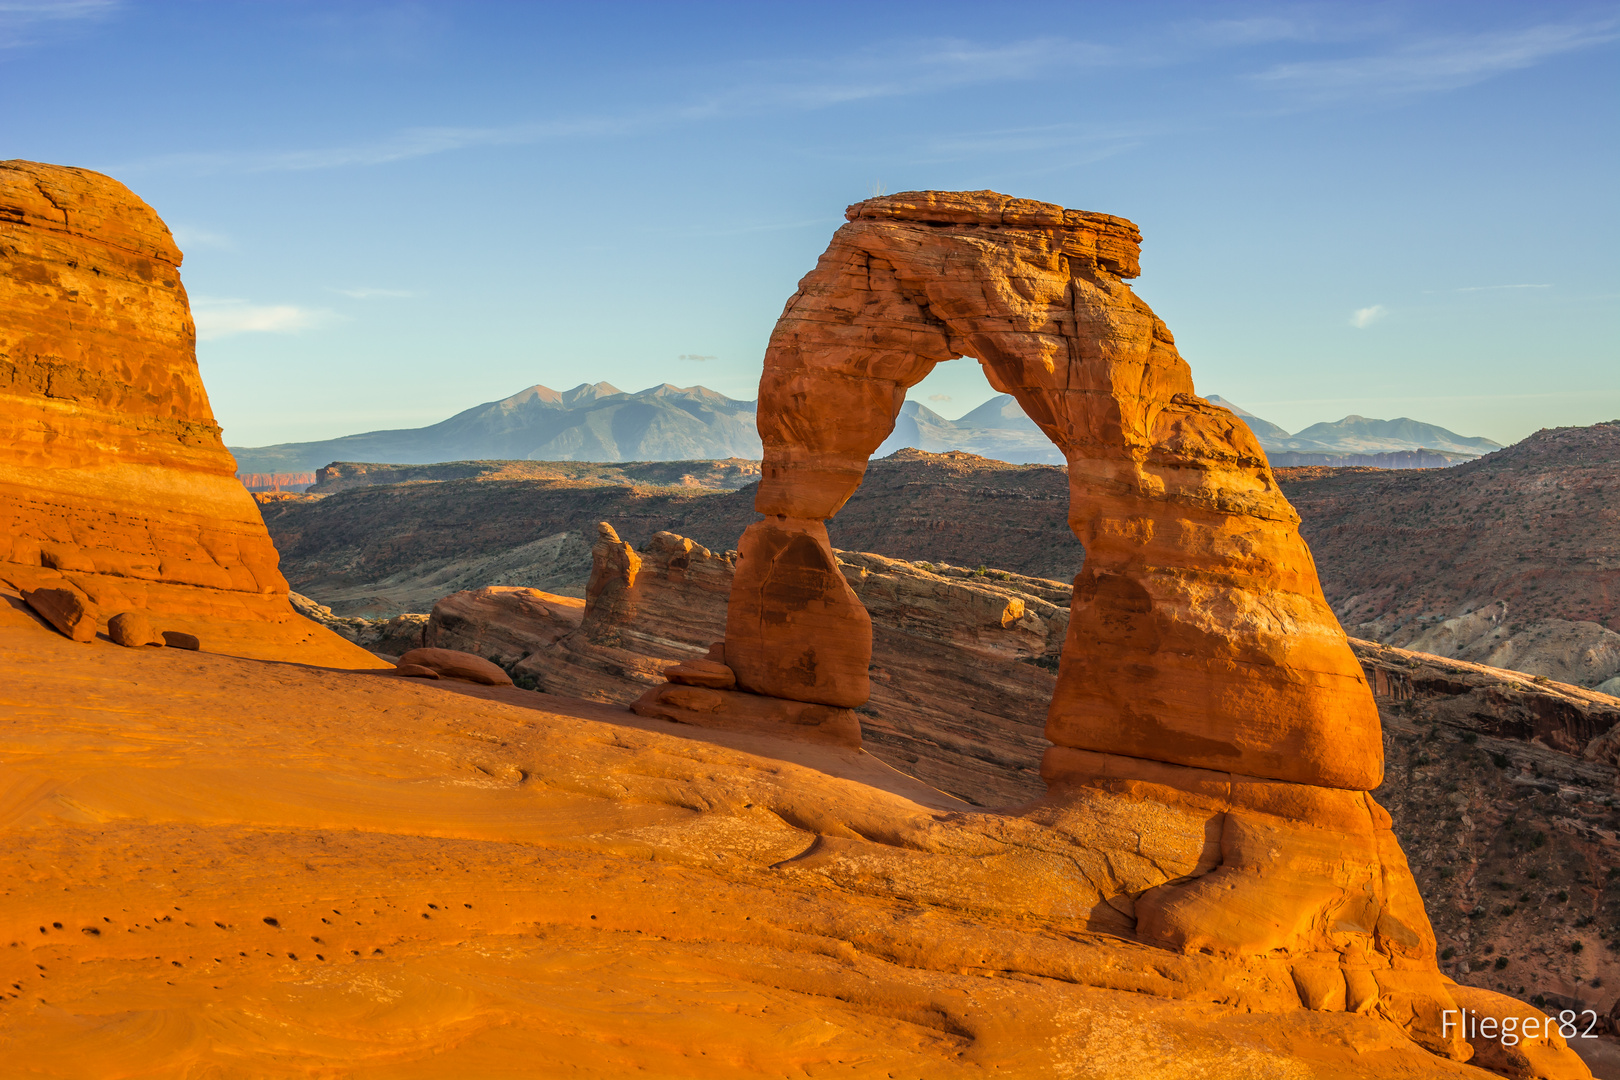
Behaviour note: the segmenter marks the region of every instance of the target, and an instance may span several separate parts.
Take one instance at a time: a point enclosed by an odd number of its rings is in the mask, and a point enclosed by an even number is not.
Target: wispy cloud
[[[1583,24],[1545,24],[1520,30],[1433,38],[1401,44],[1388,51],[1355,57],[1284,63],[1250,76],[1254,82],[1289,92],[1313,102],[1365,96],[1391,97],[1461,88],[1510,71],[1526,68],[1563,54],[1600,45],[1617,39],[1616,20]]]
[[[1461,287],[1450,291],[1461,293],[1506,290],[1529,289],[1546,289],[1551,288],[1552,284],[1506,284],[1504,285]]]
[[[1363,329],[1382,319],[1388,314],[1388,310],[1381,303],[1354,310],[1351,316],[1349,322],[1354,328]]]
[[[196,248],[207,248],[230,249],[235,245],[227,235],[183,224],[171,225],[171,232],[177,244],[184,251]]]
[[[928,401],[941,402],[948,402],[953,400],[952,395],[942,394],[933,394],[928,397]]]
[[[0,48],[18,48],[37,44],[41,33],[73,24],[102,19],[110,15],[121,6],[121,0],[0,0]]]
[[[117,165],[110,170],[120,175],[149,171],[230,172],[285,172],[381,165],[470,148],[527,145],[565,139],[615,136],[678,124],[780,111],[811,111],[877,99],[920,95],[982,84],[1031,80],[1057,69],[1125,63],[1125,56],[1112,48],[1067,39],[1042,38],[984,47],[956,40],[934,40],[867,49],[830,60],[752,62],[733,72],[724,86],[663,106],[494,126],[409,127],[388,135],[332,147],[266,151],[212,151],[166,154]]]
[[[293,333],[325,324],[334,318],[333,312],[287,304],[274,305],[254,304],[244,300],[200,297],[192,300],[192,312],[199,340],[214,340],[246,333]]]
[[[353,166],[373,166],[476,147],[530,144],[574,136],[608,135],[633,130],[643,122],[638,116],[620,116],[513,125],[501,127],[430,127],[408,128],[388,136],[335,147],[282,151],[219,151],[167,154],[128,163],[112,169],[116,174],[172,170],[200,173],[229,172],[251,173],[308,171]]]
[[[682,354],[678,356],[678,360],[683,361],[705,362],[718,359],[718,355],[688,354]]]
[[[360,287],[348,289],[336,289],[330,290],[341,295],[354,299],[393,298],[409,298],[416,296],[414,292],[406,290],[368,287]]]

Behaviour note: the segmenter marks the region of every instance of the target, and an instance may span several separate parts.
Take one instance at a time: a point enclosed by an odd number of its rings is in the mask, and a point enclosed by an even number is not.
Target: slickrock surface
[[[79,646],[0,605],[0,707],[9,715],[0,767],[0,831],[11,860],[0,896],[0,1038],[18,1075],[488,1076],[529,1075],[718,1077],[771,1075],[1424,1078],[1487,1075],[1424,1050],[1403,1033],[1399,981],[1364,1012],[1304,1010],[1294,972],[1315,970],[1295,952],[1235,959],[1180,954],[1131,940],[1130,894],[1208,865],[1205,813],[1102,792],[1077,793],[1016,817],[975,812],[853,751],[695,729],[531,692],[252,662],[219,655]]]
[[[292,611],[278,558],[252,499],[234,478],[235,464],[220,439],[196,365],[194,328],[178,270],[182,256],[157,215],[121,184],[91,171],[17,161],[0,162],[0,422],[0,580],[20,590],[67,590],[81,598],[104,630],[106,618],[125,610],[145,611],[158,628],[195,633],[212,649],[252,657],[368,667],[375,659]]]
[[[1459,982],[1606,1014],[1620,1007],[1620,874],[1608,873],[1620,864],[1619,699],[1574,687],[1362,641],[1351,642],[1376,694],[1390,769],[1374,797],[1389,808],[1433,920],[1444,971]],[[954,795],[984,806],[1007,806],[1037,798],[1045,791],[1036,771],[1046,744],[1040,728],[1067,619],[1068,589],[1063,584],[996,572],[947,576],[882,556],[838,551],[840,566],[874,622],[873,696],[860,713],[865,746],[873,755]],[[430,624],[436,637],[525,673],[538,687],[627,704],[656,683],[666,658],[696,657],[723,627],[730,559],[664,533],[642,548],[634,618],[617,629],[617,652],[591,651],[575,636],[579,602],[516,589],[481,589],[441,600]]]
[[[1313,469],[1281,471],[1278,481],[1300,512],[1333,609],[1353,634],[1391,644],[1594,687],[1620,676],[1620,420],[1586,427],[1544,430],[1504,450],[1453,468],[1394,472]]]

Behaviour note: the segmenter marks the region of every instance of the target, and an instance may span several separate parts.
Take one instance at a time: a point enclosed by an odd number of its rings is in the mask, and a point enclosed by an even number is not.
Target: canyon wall
[[[118,182],[86,170],[8,160],[0,163],[0,303],[7,315],[0,327],[0,580],[20,590],[63,589],[95,615],[98,627],[122,610],[145,612],[159,628],[193,633],[211,650],[252,657],[348,666],[375,666],[374,658],[292,611],[275,551],[252,498],[235,478],[235,462],[223,446],[196,363],[194,326],[179,274],[181,256],[167,228],[151,209]]]

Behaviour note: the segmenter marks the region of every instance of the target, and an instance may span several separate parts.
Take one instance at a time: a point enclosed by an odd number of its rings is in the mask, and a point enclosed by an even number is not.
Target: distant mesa
[[[308,473],[336,460],[419,464],[487,459],[614,462],[762,457],[762,446],[754,424],[754,402],[734,400],[703,386],[677,387],[667,383],[629,394],[603,381],[560,392],[538,384],[503,399],[478,405],[428,427],[370,432],[326,440],[249,448],[232,447],[239,472],[250,474]]]
[[[238,473],[238,478],[249,492],[302,492],[317,482],[317,474],[313,472],[281,473]]]

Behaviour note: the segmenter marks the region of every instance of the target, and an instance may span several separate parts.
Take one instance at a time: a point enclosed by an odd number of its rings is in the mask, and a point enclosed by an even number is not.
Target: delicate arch
[[[871,623],[837,568],[823,524],[857,489],[870,455],[890,433],[906,392],[943,359],[977,356],[993,388],[1013,395],[1069,461],[1071,526],[1087,548],[1046,731],[1054,746],[1042,768],[1049,780],[1105,767],[1087,754],[1109,754],[1327,786],[1370,790],[1382,779],[1381,734],[1371,693],[1320,588],[1308,547],[1253,435],[1232,414],[1195,396],[1191,375],[1167,328],[1124,282],[1138,273],[1139,232],[1128,220],[983,192],[916,192],[859,202],[784,309],[766,353],[757,415],[766,455],[756,509],[767,517],[745,532],[728,614],[725,656],[742,689],[773,697],[849,707],[867,700]]]

